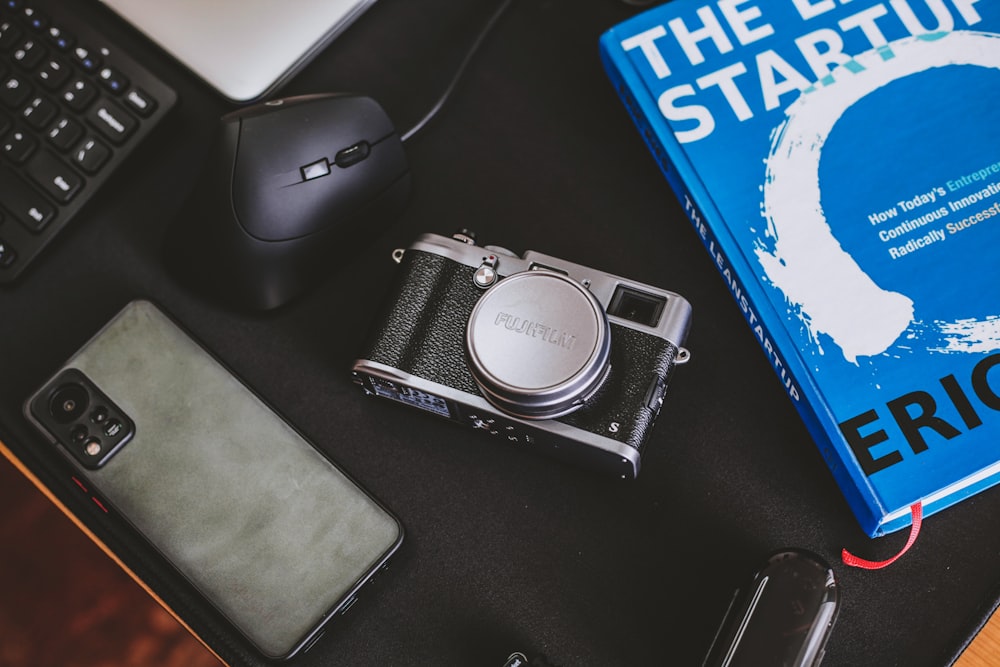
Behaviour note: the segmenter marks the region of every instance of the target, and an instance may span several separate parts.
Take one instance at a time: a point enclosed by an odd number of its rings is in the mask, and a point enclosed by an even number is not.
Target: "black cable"
[[[505,0],[482,29],[463,59],[446,89],[434,105],[423,118],[401,136],[401,141],[405,142],[421,130],[437,115],[453,92],[463,75],[466,68],[495,25],[514,0]]]

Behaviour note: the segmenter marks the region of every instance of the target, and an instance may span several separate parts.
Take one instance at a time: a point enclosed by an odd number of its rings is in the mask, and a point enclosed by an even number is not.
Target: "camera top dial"
[[[466,343],[470,371],[488,401],[508,414],[525,419],[549,419],[559,417],[578,409],[602,384],[610,369],[610,328],[602,306],[587,288],[574,279],[553,270],[535,269],[514,274],[496,283],[479,299],[469,318],[466,333]]]

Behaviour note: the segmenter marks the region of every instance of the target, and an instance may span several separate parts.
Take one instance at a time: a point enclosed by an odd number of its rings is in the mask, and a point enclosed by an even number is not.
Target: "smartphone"
[[[116,514],[147,541],[267,659],[288,659],[318,638],[327,623],[355,602],[357,591],[385,566],[402,542],[404,530],[396,517],[348,476],[156,306],[142,299],[128,304],[24,403],[25,417],[72,463],[76,480],[107,512]]]

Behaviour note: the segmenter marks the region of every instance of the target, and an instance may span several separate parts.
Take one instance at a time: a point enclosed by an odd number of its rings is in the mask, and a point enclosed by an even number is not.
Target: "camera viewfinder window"
[[[666,303],[666,297],[654,295],[639,291],[629,287],[619,285],[616,289],[607,311],[609,315],[618,317],[647,326],[654,327],[658,324]]]

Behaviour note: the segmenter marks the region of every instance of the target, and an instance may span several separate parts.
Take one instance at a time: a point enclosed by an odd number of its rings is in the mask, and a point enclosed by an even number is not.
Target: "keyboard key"
[[[73,162],[90,175],[94,173],[111,157],[112,150],[95,138],[91,137],[84,141],[74,152],[72,156]]]
[[[48,59],[43,65],[36,76],[43,87],[50,91],[54,91],[65,83],[73,72],[67,64],[57,59]]]
[[[30,178],[58,203],[66,204],[75,196],[83,186],[83,179],[63,162],[45,150],[37,152],[27,163],[25,170]]]
[[[75,40],[74,40],[73,36],[56,26],[49,26],[47,33],[52,44],[60,51],[68,51],[73,45]]]
[[[138,88],[132,88],[125,97],[125,101],[128,106],[144,117],[150,116],[157,109],[156,101],[144,91]]]
[[[73,51],[74,58],[81,68],[88,72],[93,72],[100,66],[101,60],[99,56],[86,47],[78,46]]]
[[[28,98],[32,92],[32,87],[24,77],[16,74],[7,77],[2,81],[0,81],[0,102],[12,109],[20,107]]]
[[[22,111],[22,116],[29,126],[36,130],[41,130],[47,126],[55,117],[60,109],[51,101],[43,97],[34,97]]]
[[[10,267],[16,259],[17,255],[13,248],[5,241],[0,237],[0,269],[5,269]]]
[[[134,130],[137,124],[137,120],[122,108],[110,100],[102,99],[87,114],[86,119],[102,134],[108,139],[117,144],[123,143]]]
[[[2,20],[0,23],[0,50],[5,52],[11,49],[20,42],[21,37],[23,33],[19,27],[14,23],[8,20]]]
[[[86,109],[97,96],[98,92],[96,85],[91,83],[85,79],[78,78],[71,81],[62,94],[62,99],[73,111],[80,112]]]
[[[6,169],[0,168],[0,203],[21,223],[31,231],[40,231],[56,217],[56,209],[45,198],[27,183],[15,174]]]
[[[45,14],[30,6],[23,9],[23,15],[26,20],[29,27],[34,30],[39,31],[43,30],[48,24],[48,18]]]
[[[26,39],[13,51],[12,56],[13,61],[26,69],[32,69],[36,67],[47,54],[46,49],[35,39]]]
[[[117,94],[123,92],[129,83],[128,79],[120,72],[111,67],[105,66],[99,70],[98,77],[109,91]]]
[[[20,129],[16,129],[13,131],[9,132],[0,144],[0,153],[16,164],[22,163],[29,157],[36,147],[37,143],[33,136]]]
[[[47,134],[49,140],[52,146],[61,151],[66,151],[76,143],[83,136],[83,127],[81,123],[69,117],[63,116],[58,119],[50,129]]]

